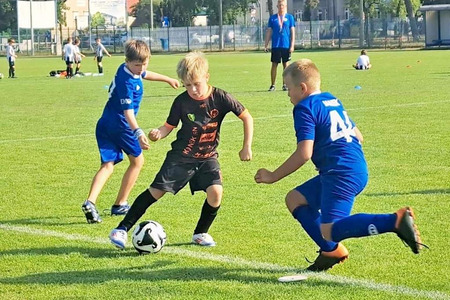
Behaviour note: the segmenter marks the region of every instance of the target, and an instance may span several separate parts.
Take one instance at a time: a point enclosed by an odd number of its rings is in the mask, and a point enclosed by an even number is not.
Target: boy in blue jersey
[[[319,172],[317,176],[291,190],[286,197],[286,204],[293,217],[300,223],[307,233],[320,248],[318,257],[307,269],[311,271],[323,271],[329,269],[348,258],[348,251],[340,241],[353,237],[361,237],[389,232],[395,232],[417,255],[423,245],[414,222],[413,210],[409,207],[403,208],[392,214],[360,214],[350,215],[355,196],[359,194],[367,184],[368,176],[367,167],[361,145],[363,138],[361,133],[349,117],[340,100],[329,93],[321,93],[320,88],[320,74],[314,63],[308,59],[303,59],[289,65],[283,73],[291,102],[294,106],[294,123],[297,140],[297,149],[286,161],[273,172],[263,169],[258,170],[254,178],[257,183],[273,183],[293,173],[311,159]]]
[[[149,149],[148,139],[138,124],[136,118],[143,95],[143,84],[142,79],[165,82],[174,88],[179,88],[178,80],[154,72],[146,71],[151,52],[145,42],[138,40],[130,40],[125,47],[126,62],[120,65],[109,88],[109,98],[106,104],[101,117],[97,122],[96,131],[97,143],[100,151],[101,165],[93,179],[87,200],[83,203],[82,208],[88,223],[100,223],[101,219],[96,209],[95,204],[99,194],[107,180],[113,172],[115,165],[123,160],[123,151],[128,156],[130,164],[123,177],[117,198],[111,209],[111,215],[125,215],[129,208],[127,201],[130,192],[136,181],[144,162],[142,151]]]
[[[99,74],[103,74],[103,67],[102,62],[103,56],[103,52],[109,57],[111,57],[111,55],[104,46],[101,42],[101,38],[97,38],[95,39],[97,46],[95,53],[94,59],[97,63],[98,71]]]
[[[277,6],[278,10],[278,13],[273,15],[269,18],[267,31],[266,32],[265,45],[264,50],[268,53],[268,45],[271,40],[271,85],[268,91],[274,91],[278,65],[281,61],[283,66],[283,71],[286,67],[291,58],[291,54],[294,50],[295,40],[295,22],[293,16],[287,13],[287,0],[278,0]],[[286,91],[287,89],[283,81],[283,90]]]
[[[253,119],[248,110],[229,93],[208,84],[209,78],[208,63],[202,52],[190,52],[178,63],[177,70],[178,75],[187,90],[175,98],[165,124],[156,129],[150,130],[149,137],[153,142],[166,138],[181,121],[182,127],[178,130],[176,139],[172,144],[172,149],[168,152],[162,167],[149,187],[137,197],[129,211],[116,228],[112,230],[109,237],[113,245],[121,249],[125,247],[127,240],[127,233],[144,214],[150,205],[156,202],[168,192],[175,194],[189,183],[192,195],[197,191],[205,191],[206,195],[198,222],[192,236],[192,243],[209,247],[217,245],[208,231],[214,220],[220,207],[223,194],[222,179],[217,150],[220,134],[221,125],[226,115],[231,112],[243,121],[244,133],[243,146],[239,153],[241,161],[249,161],[252,157],[251,145],[253,134]]]

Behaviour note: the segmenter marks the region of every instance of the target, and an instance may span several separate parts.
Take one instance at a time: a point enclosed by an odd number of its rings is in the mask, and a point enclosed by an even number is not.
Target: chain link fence
[[[110,53],[122,53],[127,39],[141,39],[147,42],[153,52],[183,52],[195,50],[210,51],[232,51],[261,50],[264,46],[266,23],[262,26],[228,25],[223,26],[221,36],[219,26],[173,27],[152,29],[148,28],[132,28],[128,31],[116,28],[92,28],[90,32],[65,28],[58,31],[58,38],[63,43],[69,36],[78,37],[81,41],[80,50],[86,54],[92,53],[95,43],[95,38],[99,37]],[[340,48],[360,48],[360,19],[355,19],[346,20],[297,22],[295,45],[296,49]],[[393,18],[395,19],[374,19],[364,20],[363,48],[401,48],[424,47],[424,27],[421,19],[417,22],[419,35],[415,40],[412,35],[408,19]],[[54,55],[56,47],[54,30],[43,31],[34,31],[34,53],[40,55]],[[24,55],[31,55],[31,35],[29,30],[7,36],[0,36],[0,54],[4,54],[6,44],[9,37],[15,38],[17,51]]]

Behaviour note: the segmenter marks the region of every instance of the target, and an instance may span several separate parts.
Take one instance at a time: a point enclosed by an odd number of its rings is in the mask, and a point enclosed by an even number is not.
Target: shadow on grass
[[[0,284],[25,285],[34,284],[38,285],[57,284],[62,284],[66,285],[75,284],[97,284],[112,281],[122,281],[125,283],[132,281],[149,281],[153,283],[172,281],[188,282],[193,281],[209,281],[238,282],[246,284],[251,283],[278,283],[277,279],[280,275],[280,271],[275,271],[264,269],[242,267],[236,268],[229,268],[217,266],[213,267],[203,267],[199,266],[185,267],[177,267],[173,261],[169,260],[161,260],[155,262],[140,266],[120,268],[108,268],[80,271],[49,272],[37,273],[10,278],[4,278],[0,279]],[[317,286],[317,284],[332,285],[340,285],[340,283],[325,282],[315,280],[302,282],[305,284]]]
[[[423,195],[442,194],[450,194],[450,189],[433,189],[431,190],[412,191],[406,192],[391,192],[371,193],[364,193],[365,196],[373,197],[380,196],[389,196],[408,195]]]
[[[86,221],[85,217],[81,214],[77,216],[60,216],[62,215],[47,217],[25,218],[21,219],[9,220],[3,220],[0,222],[4,224],[15,225],[46,225],[50,226],[73,225],[78,225],[83,224],[90,225]],[[91,224],[91,226],[96,226],[96,224]],[[105,215],[101,215],[102,217]]]

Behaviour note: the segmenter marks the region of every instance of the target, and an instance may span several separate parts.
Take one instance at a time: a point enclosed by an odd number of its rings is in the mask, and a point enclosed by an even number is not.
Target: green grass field
[[[189,244],[204,198],[201,192],[191,197],[188,187],[175,196],[168,195],[149,209],[143,218],[159,221],[167,232],[168,242],[159,254],[139,256],[130,243],[126,251],[118,251],[109,244],[108,235],[121,219],[102,213],[103,224],[88,225],[80,208],[100,163],[94,134],[96,123],[107,99],[106,88],[123,57],[104,58],[105,76],[78,78],[67,80],[48,77],[48,71],[65,68],[60,58],[19,58],[16,62],[18,79],[0,79],[0,112],[0,191],[0,299],[345,299],[450,299],[449,220],[450,180],[450,78],[449,51],[369,51],[374,69],[362,72],[351,69],[359,51],[355,51],[295,52],[292,59],[312,58],[322,72],[322,90],[331,92],[343,101],[349,114],[365,136],[364,148],[370,171],[369,185],[356,201],[353,212],[391,213],[406,205],[414,207],[423,241],[431,247],[416,256],[393,234],[344,241],[350,252],[350,259],[326,273],[311,274],[308,280],[298,283],[278,283],[277,277],[298,272],[309,265],[304,258],[315,259],[317,248],[285,208],[284,197],[289,190],[316,174],[311,162],[294,174],[273,185],[257,185],[252,178],[259,167],[274,169],[286,159],[296,147],[292,118],[292,107],[278,77],[277,92],[266,92],[269,86],[270,55],[261,53],[208,53],[212,84],[230,92],[248,108],[255,120],[255,129],[252,162],[241,162],[238,155],[242,142],[242,122],[230,113],[223,125],[219,151],[224,180],[224,201],[218,216],[210,231],[218,244],[215,248],[202,248]],[[147,130],[163,124],[177,91],[162,83],[145,82],[145,93],[138,119],[140,125]],[[145,154],[146,164],[131,195],[130,202],[152,182],[175,136],[174,132],[167,138],[153,145]],[[120,163],[97,201],[99,211],[110,208],[116,196],[122,174],[128,165]],[[175,77],[175,66],[182,55],[153,55],[148,69]],[[83,61],[82,72],[97,72],[91,56]],[[0,71],[7,74],[7,61],[2,57]]]

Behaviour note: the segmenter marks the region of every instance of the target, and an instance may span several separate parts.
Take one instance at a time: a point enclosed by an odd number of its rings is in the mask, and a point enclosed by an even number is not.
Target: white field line
[[[380,109],[386,109],[407,107],[418,106],[422,106],[431,104],[448,103],[450,102],[450,100],[438,100],[440,101],[422,102],[411,103],[401,104],[397,104],[381,106],[362,107],[360,108],[346,109],[349,111],[358,111]],[[93,134],[83,134],[71,135],[52,137],[42,137],[30,138],[18,139],[4,140],[0,140],[0,144],[22,142],[37,141],[56,140],[69,139],[89,137],[93,137],[95,135]],[[292,117],[292,114],[284,114],[280,115],[271,115],[264,117],[259,117],[253,119],[255,120],[265,120],[279,118]],[[241,121],[238,119],[232,119],[230,120],[225,120],[224,123],[229,123]]]
[[[432,299],[450,299],[450,295],[437,291],[433,291],[419,290],[404,286],[398,286],[387,284],[379,283],[369,280],[364,280],[340,276],[332,275],[325,273],[306,272],[305,275],[324,281],[346,285],[353,287],[361,288],[402,295]],[[185,257],[190,257],[196,259],[213,261],[255,269],[260,269],[280,272],[284,272],[292,274],[298,272],[298,268],[283,266],[275,264],[246,260],[241,258],[222,255],[218,255],[201,252],[197,252],[178,248],[167,245],[164,249],[165,253],[177,255]],[[11,231],[24,233],[34,235],[59,238],[68,240],[97,243],[98,244],[111,244],[108,238],[99,238],[75,234],[71,234],[49,230],[37,229],[24,226],[16,226],[0,223],[0,229],[7,231]]]

